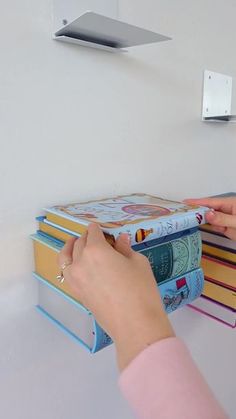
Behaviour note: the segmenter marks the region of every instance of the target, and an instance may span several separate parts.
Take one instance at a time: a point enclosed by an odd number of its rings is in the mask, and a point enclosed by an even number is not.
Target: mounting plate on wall
[[[209,121],[228,122],[236,120],[236,116],[232,114],[231,110],[232,96],[232,83],[233,85],[232,77],[222,74],[206,70],[204,73],[203,100],[202,109],[202,121]]]
[[[114,52],[123,51],[124,48],[170,40],[171,38],[121,21],[117,19],[118,13],[118,0],[54,0],[54,32],[53,37],[55,40],[72,43],[95,48],[103,49]]]

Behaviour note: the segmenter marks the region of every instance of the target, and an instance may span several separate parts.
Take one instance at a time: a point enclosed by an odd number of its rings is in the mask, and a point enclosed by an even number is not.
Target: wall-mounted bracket
[[[123,51],[123,48],[170,40],[171,38],[118,20],[118,0],[54,0],[54,27],[53,38],[56,40],[96,48],[103,49],[114,52]]]
[[[232,77],[222,74],[206,70],[204,73],[203,98],[202,111],[202,121],[208,121],[227,122],[236,121],[236,115],[232,115],[231,109],[232,99],[232,86],[233,82]]]

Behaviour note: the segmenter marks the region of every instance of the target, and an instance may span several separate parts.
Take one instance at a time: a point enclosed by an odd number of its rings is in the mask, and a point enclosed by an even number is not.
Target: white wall
[[[0,0],[1,11],[0,40],[0,194],[0,256],[0,305],[1,315],[0,326],[5,332],[10,322],[12,327],[17,316],[19,331],[21,326],[19,319],[29,310],[33,319],[32,307],[36,299],[36,290],[30,274],[33,266],[31,244],[28,236],[37,228],[33,218],[40,213],[42,207],[62,201],[93,198],[137,191],[143,191],[167,197],[180,199],[191,196],[201,196],[235,190],[236,125],[227,124],[201,123],[202,78],[204,68],[234,76],[236,92],[235,27],[236,4],[234,0],[197,0],[168,0],[120,0],[120,18],[173,37],[171,42],[131,49],[128,54],[116,55],[51,41],[51,0],[7,0]],[[18,331],[13,344],[10,332],[0,355],[6,368],[6,360],[13,362],[23,339]],[[48,339],[45,322],[35,321],[47,349]],[[117,418],[124,417],[122,401],[117,401]],[[55,416],[49,415],[50,419],[60,417],[55,410]],[[101,355],[104,365],[107,361],[106,355]],[[57,342],[64,339],[59,333]],[[112,393],[116,401],[118,393]],[[108,413],[101,418],[111,417]],[[236,112],[236,93],[234,103]]]

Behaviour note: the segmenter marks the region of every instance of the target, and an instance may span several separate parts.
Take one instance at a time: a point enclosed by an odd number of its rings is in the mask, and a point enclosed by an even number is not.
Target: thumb
[[[126,257],[131,257],[133,253],[133,251],[130,244],[130,238],[128,234],[121,234],[116,241],[114,247],[114,249]]]
[[[231,215],[216,211],[209,211],[206,215],[206,219],[208,223],[212,224],[214,226],[225,227],[236,228],[236,215]]]

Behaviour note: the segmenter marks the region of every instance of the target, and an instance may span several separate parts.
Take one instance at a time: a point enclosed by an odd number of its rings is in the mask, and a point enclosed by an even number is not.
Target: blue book
[[[39,291],[38,310],[68,335],[79,343],[91,353],[94,353],[111,344],[112,340],[108,335],[99,325],[90,311],[88,310],[74,298],[70,296],[39,275],[34,272],[34,276],[38,283]],[[168,314],[183,306],[190,303],[200,296],[203,290],[204,276],[200,268],[192,271],[184,275],[165,282],[159,285],[159,289],[164,307]]]
[[[71,237],[76,237],[78,238],[82,235],[73,231],[58,225],[48,221],[45,216],[39,216],[35,218],[39,224],[39,228],[38,233],[44,235],[46,237],[50,236],[50,237],[58,240],[64,243],[66,241]],[[183,230],[168,235],[142,242],[133,244],[132,247],[135,251],[138,251],[152,247],[182,238],[198,231],[198,227],[193,227],[191,228],[187,228]]]
[[[190,206],[180,202],[172,201],[145,194],[131,194],[133,195],[121,196],[102,200],[79,203],[68,203],[45,208],[46,216],[44,223],[52,226],[66,229],[78,234],[81,234],[87,230],[88,225],[92,222],[97,223],[111,240],[115,240],[121,233],[129,233],[131,240],[131,244],[134,245],[147,242],[151,240],[166,236],[201,225],[205,223],[205,213],[209,210],[204,207]]]
[[[112,340],[108,335],[98,324],[89,310],[88,310],[76,300],[65,293],[40,276],[35,273],[33,275],[38,283],[38,301],[37,310],[41,313],[49,320],[58,327],[70,337],[80,344],[91,353],[94,353],[111,344]]]

